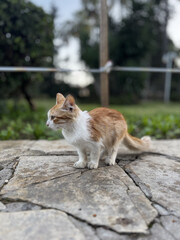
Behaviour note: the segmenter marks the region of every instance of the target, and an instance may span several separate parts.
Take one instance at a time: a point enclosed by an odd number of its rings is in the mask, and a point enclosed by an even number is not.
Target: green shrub
[[[158,114],[159,115],[151,116],[146,116],[139,119],[138,120],[136,116],[134,119],[129,119],[128,122],[129,128],[129,132],[133,135],[139,137],[141,137],[145,135],[149,135],[157,139],[169,139],[180,138],[180,116],[176,115],[172,115]]]
[[[48,109],[54,105],[54,100],[37,100],[36,103],[37,107],[36,111],[32,112],[26,103],[22,101],[16,104],[11,101],[4,103],[2,109],[0,106],[0,139],[4,140],[13,139],[11,140],[20,139],[45,139],[52,140],[62,138],[61,130],[56,132],[46,127],[47,113]],[[130,106],[111,106],[121,112],[122,112],[126,119],[128,124],[128,129],[131,134],[138,137],[141,137],[145,135],[149,135],[153,138],[158,139],[169,139],[180,138],[180,116],[179,112],[180,106],[179,104],[166,105],[162,104],[152,104],[145,104]],[[98,106],[88,104],[84,105],[80,104],[80,106],[83,110],[87,110],[89,111]]]
[[[47,112],[45,108],[41,107],[37,107],[36,111],[32,112],[27,104],[23,102],[15,105],[10,101],[9,100],[6,104],[6,109],[5,114],[2,114],[0,120],[0,138],[1,140],[16,139],[50,139],[48,140],[58,139],[62,136],[61,132],[57,132],[53,131],[52,130],[47,128],[46,124]]]

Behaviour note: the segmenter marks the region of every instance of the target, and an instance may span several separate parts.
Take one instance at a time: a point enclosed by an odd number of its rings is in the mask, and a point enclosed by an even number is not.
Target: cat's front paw
[[[90,169],[94,169],[98,168],[98,163],[96,163],[91,161],[87,163],[89,164],[86,166]]]
[[[107,158],[105,160],[105,164],[109,166],[111,166],[115,165],[116,161],[115,163],[115,159]]]
[[[76,168],[85,168],[87,164],[86,163],[85,161],[79,161],[75,162],[73,166]]]

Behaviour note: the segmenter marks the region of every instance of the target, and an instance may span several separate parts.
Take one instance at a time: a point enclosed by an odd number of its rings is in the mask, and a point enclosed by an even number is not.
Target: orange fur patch
[[[125,120],[122,114],[119,112],[115,110],[106,108],[97,108],[89,112],[89,116],[90,115],[92,119],[90,121],[90,128],[91,136],[94,141],[99,141],[100,137],[102,139],[105,146],[111,146],[113,145],[121,139],[125,134],[127,130],[127,125]]]

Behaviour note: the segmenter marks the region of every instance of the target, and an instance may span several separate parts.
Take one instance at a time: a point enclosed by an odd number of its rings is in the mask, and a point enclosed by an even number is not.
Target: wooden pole
[[[100,67],[102,67],[107,63],[108,59],[108,22],[107,5],[106,0],[101,0],[100,15]],[[101,94],[101,105],[104,107],[108,107],[109,103],[109,86],[108,73],[101,73],[100,76]]]

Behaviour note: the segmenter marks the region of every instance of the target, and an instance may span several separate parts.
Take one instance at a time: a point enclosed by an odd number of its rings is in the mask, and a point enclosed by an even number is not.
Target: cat
[[[64,137],[68,142],[76,147],[79,157],[79,159],[74,165],[75,168],[83,168],[87,167],[90,169],[94,169],[98,168],[99,159],[104,159],[107,165],[114,165],[120,143],[122,143],[128,148],[132,150],[136,150],[145,151],[149,149],[151,140],[150,137],[146,136],[140,139],[137,138],[130,135],[127,130],[127,125],[125,119],[121,113],[115,110],[110,109],[101,107],[93,110],[89,112],[85,111],[81,111],[79,107],[76,105],[74,97],[72,95],[68,95],[66,98],[61,94],[57,92],[56,99],[56,105],[48,111],[48,119],[46,125],[50,128],[54,130],[62,129],[62,133]],[[87,156],[89,152],[90,156],[90,160],[89,162]]]

